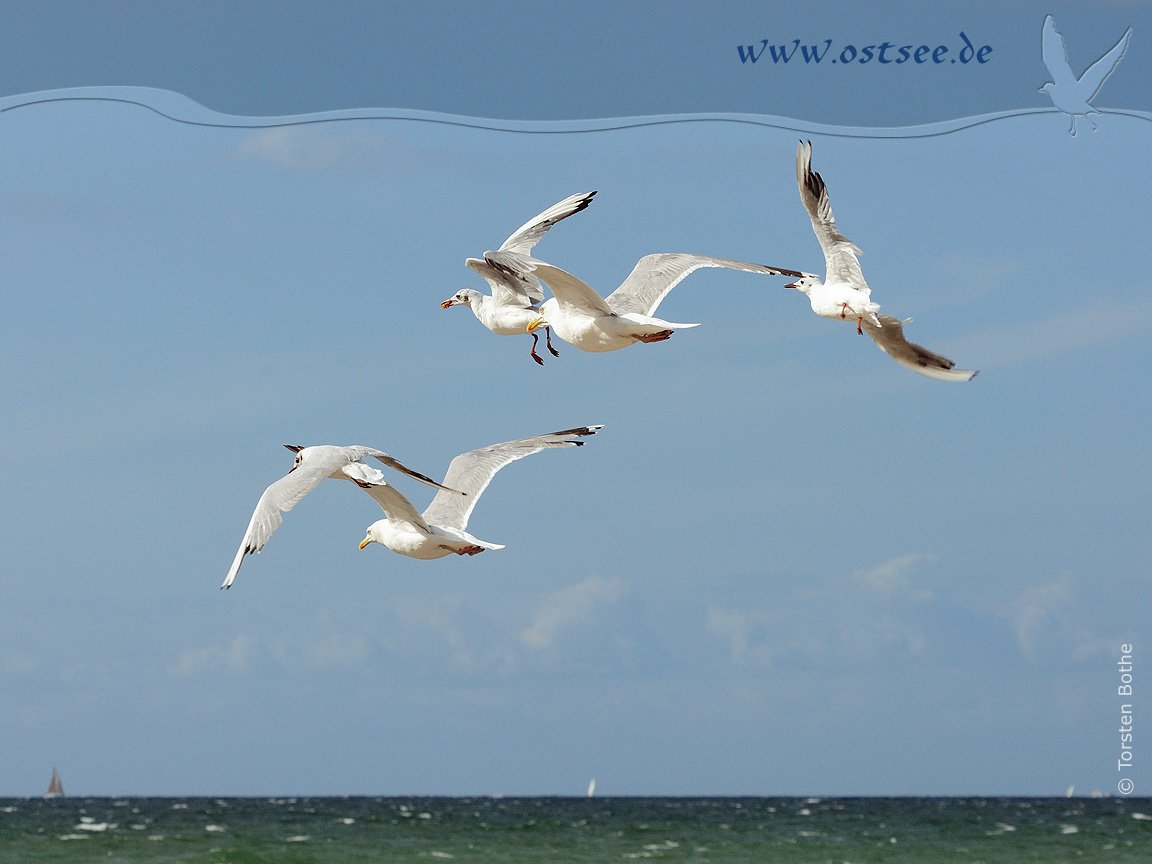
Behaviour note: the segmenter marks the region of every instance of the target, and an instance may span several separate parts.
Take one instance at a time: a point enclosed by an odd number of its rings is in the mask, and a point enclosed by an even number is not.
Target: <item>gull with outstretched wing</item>
[[[484,326],[498,335],[524,335],[528,323],[539,316],[539,305],[544,299],[543,289],[538,279],[526,272],[508,272],[494,267],[484,259],[468,258],[464,264],[487,280],[492,292],[491,297],[473,289],[463,289],[441,303],[442,310],[458,305],[467,305]],[[526,257],[548,230],[558,222],[587,208],[596,192],[571,195],[539,214],[512,234],[497,251]],[[535,352],[539,334],[533,333],[533,344],[529,355],[540,365],[545,361]],[[554,356],[560,356],[551,345],[550,332],[546,332],[547,347]]]
[[[735,260],[684,253],[659,253],[645,256],[639,260],[626,280],[606,298],[567,271],[528,256],[501,252],[487,254],[486,259],[493,267],[512,274],[531,274],[543,280],[555,296],[542,304],[539,314],[528,326],[529,332],[550,325],[558,336],[579,349],[588,352],[605,352],[621,349],[638,342],[655,342],[667,340],[675,330],[699,326],[695,324],[679,324],[653,317],[657,308],[670,291],[692,272],[701,268],[725,268],[770,275],[800,276],[798,272]]]
[[[348,479],[360,485],[383,482],[383,473],[367,464],[364,459],[371,457],[385,465],[429,485],[437,487],[443,494],[463,498],[463,493],[445,487],[426,476],[408,468],[385,452],[370,447],[322,445],[307,447],[286,444],[285,447],[296,454],[293,466],[286,476],[271,484],[261,495],[234,560],[221,587],[229,588],[233,583],[246,555],[260,551],[282,522],[281,512],[288,512],[306,495],[326,479]]]
[[[826,276],[824,281],[814,274],[802,273],[801,278],[785,287],[797,289],[808,296],[813,311],[824,318],[855,321],[858,333],[868,335],[883,351],[903,365],[929,377],[945,380],[969,380],[978,373],[971,370],[956,370],[952,361],[904,339],[902,321],[889,315],[877,315],[881,305],[871,300],[871,290],[864,279],[857,256],[862,252],[837,229],[826,186],[821,176],[811,168],[811,142],[800,141],[797,152],[796,168],[800,195],[825,258]]]
[[[457,456],[451,462],[444,480],[444,487],[421,515],[408,499],[392,486],[383,482],[360,484],[380,505],[387,517],[372,524],[360,544],[361,549],[374,542],[406,556],[425,560],[441,558],[450,554],[475,555],[487,549],[500,549],[504,546],[480,540],[466,531],[469,518],[479,498],[497,472],[510,463],[548,448],[580,446],[585,442],[576,439],[595,434],[602,426],[594,425],[486,446]],[[464,495],[454,494],[451,490],[460,490]]]

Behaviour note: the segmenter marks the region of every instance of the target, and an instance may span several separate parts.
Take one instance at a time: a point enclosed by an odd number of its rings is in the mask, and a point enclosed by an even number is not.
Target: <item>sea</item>
[[[558,797],[76,798],[0,798],[0,862],[244,862],[505,862],[623,862],[649,859],[668,862],[983,862],[1078,862],[1152,862],[1152,798],[730,798]]]

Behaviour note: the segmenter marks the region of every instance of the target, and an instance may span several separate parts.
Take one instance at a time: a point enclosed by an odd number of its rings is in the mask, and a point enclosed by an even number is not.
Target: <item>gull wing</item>
[[[616,314],[634,313],[647,317],[651,317],[667,294],[686,277],[697,269],[708,267],[715,268],[719,267],[772,275],[784,275],[800,278],[803,274],[798,271],[789,270],[727,259],[684,253],[659,253],[645,256],[639,260],[626,280],[605,301]]]
[[[1071,90],[1075,89],[1077,81],[1068,61],[1065,43],[1063,37],[1056,29],[1053,17],[1047,14],[1043,25],[1042,36],[1042,53],[1043,61],[1053,78],[1053,83],[1059,88],[1067,87]]]
[[[440,491],[423,513],[426,522],[438,526],[464,531],[473,508],[494,475],[507,464],[548,448],[557,447],[580,446],[584,443],[573,438],[594,435],[601,425],[583,427],[491,445],[459,455],[452,460],[444,480],[445,484],[462,490],[467,494],[463,497]]]
[[[797,153],[797,175],[801,200],[810,217],[814,231],[824,253],[827,273],[825,281],[839,280],[860,288],[867,287],[857,257],[862,251],[840,233],[836,227],[826,186],[820,175],[811,170],[811,143],[800,142]]]
[[[308,459],[301,462],[284,477],[270,485],[260,497],[231,567],[221,587],[228,588],[234,581],[245,555],[260,551],[282,522],[281,511],[286,512],[292,509],[301,499],[324,480],[356,458],[348,451],[356,448],[334,447],[311,448]]]
[[[550,228],[558,222],[588,207],[596,191],[585,193],[577,193],[561,201],[534,217],[514,232],[502,245],[499,251],[506,251],[524,255],[528,254]]]
[[[513,307],[532,308],[544,300],[544,288],[537,278],[527,273],[511,273],[497,269],[483,259],[470,258],[465,261],[466,266],[483,277],[491,287],[493,300],[502,307]]]
[[[385,482],[371,483],[358,482],[359,486],[367,492],[380,506],[389,520],[397,522],[406,522],[414,525],[424,531],[428,531],[428,526],[424,518],[415,508],[407,498],[395,488]],[[437,493],[444,494],[453,498],[459,498],[450,492]]]
[[[387,466],[421,482],[441,490],[460,495],[465,494],[454,489],[450,489],[426,476],[407,467],[385,452],[365,447],[357,447],[352,449],[364,452],[358,457],[371,456]]]
[[[1112,49],[1095,62],[1080,76],[1079,84],[1085,94],[1085,101],[1090,101],[1098,92],[1103,83],[1115,68],[1127,49],[1131,33],[1131,26]]]
[[[563,270],[531,257],[502,251],[486,253],[485,259],[498,270],[514,273],[530,273],[545,281],[559,303],[573,310],[596,316],[609,316],[613,314],[613,310],[597,292],[578,278]]]
[[[974,377],[979,371],[956,369],[953,361],[932,352],[919,345],[906,340],[903,333],[903,322],[893,316],[879,315],[880,328],[865,318],[860,323],[863,330],[881,349],[899,363],[923,375],[941,380],[966,381]]]

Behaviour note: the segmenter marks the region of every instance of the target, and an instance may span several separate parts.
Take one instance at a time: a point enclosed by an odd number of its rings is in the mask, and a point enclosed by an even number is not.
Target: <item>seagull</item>
[[[280,511],[287,512],[325,479],[348,479],[362,486],[383,482],[383,473],[362,461],[370,456],[385,465],[432,486],[451,496],[462,496],[466,493],[446,488],[428,477],[408,468],[383,451],[363,446],[343,446],[323,445],[307,447],[283,445],[296,454],[293,466],[286,476],[270,485],[261,495],[234,560],[221,588],[230,588],[247,553],[259,552],[282,522]]]
[[[546,282],[554,296],[541,305],[538,316],[527,324],[530,333],[542,326],[551,326],[562,339],[585,352],[605,352],[621,349],[637,342],[659,342],[670,338],[674,330],[700,326],[695,324],[672,323],[652,316],[664,297],[689,274],[703,267],[718,267],[772,275],[800,276],[799,272],[728,259],[684,253],[658,253],[642,257],[624,282],[605,299],[588,285],[568,272],[542,261],[513,253],[487,253],[486,259],[493,267],[509,274],[533,274]]]
[[[484,259],[468,258],[464,264],[485,279],[491,287],[492,295],[488,296],[472,289],[462,289],[441,304],[442,310],[458,305],[467,305],[484,326],[499,335],[520,335],[526,332],[527,323],[539,316],[539,305],[544,299],[543,289],[538,279],[526,273],[509,273],[495,268]],[[596,191],[571,195],[544,211],[522,226],[507,239],[498,251],[526,256],[552,226],[563,219],[587,208]],[[545,361],[535,352],[539,335],[533,332],[533,344],[529,355],[541,366]],[[546,329],[547,349],[557,358],[560,354],[551,346],[551,331]]]
[[[1056,28],[1052,15],[1047,15],[1043,24],[1042,39],[1042,52],[1043,60],[1054,80],[1046,83],[1039,89],[1051,98],[1055,107],[1071,117],[1070,135],[1076,136],[1076,119],[1082,116],[1095,132],[1097,127],[1089,115],[1101,113],[1090,103],[1126,52],[1132,30],[1131,26],[1110,50],[1094,63],[1077,79],[1069,64],[1064,39]]]
[[[796,168],[801,200],[810,217],[813,229],[824,253],[826,266],[826,278],[823,282],[814,274],[802,273],[800,279],[784,287],[798,289],[808,296],[813,310],[822,317],[833,319],[856,319],[857,334],[866,333],[881,349],[898,362],[926,376],[944,380],[969,380],[978,373],[971,370],[956,370],[954,362],[904,339],[903,324],[911,322],[911,318],[902,321],[889,315],[876,315],[881,306],[870,299],[871,289],[864,280],[857,256],[862,251],[837,230],[826,186],[820,175],[811,169],[811,144],[801,141],[798,147]]]
[[[487,549],[495,550],[505,547],[478,539],[465,531],[473,508],[495,474],[509,463],[548,448],[582,446],[584,442],[572,439],[595,434],[603,426],[593,425],[491,445],[459,455],[452,460],[444,480],[444,486],[422,514],[394,487],[381,481],[361,485],[383,509],[387,517],[369,526],[365,537],[359,545],[361,550],[374,541],[396,552],[420,560],[437,559],[454,553],[458,555],[475,555]],[[452,493],[453,488],[465,493],[463,497]]]

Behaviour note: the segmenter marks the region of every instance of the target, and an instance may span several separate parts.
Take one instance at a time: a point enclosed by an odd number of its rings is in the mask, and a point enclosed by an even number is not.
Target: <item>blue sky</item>
[[[1140,376],[1152,333],[1143,250],[1149,223],[1146,4],[961,5],[922,39],[963,31],[994,46],[989,68],[787,72],[741,68],[734,46],[768,30],[758,4],[694,18],[606,12],[599,4],[564,6],[563,18],[488,9],[435,21],[352,3],[326,19],[299,5],[275,19],[216,11],[194,27],[160,22],[154,5],[78,6],[67,17],[11,6],[10,98],[1,100],[0,284],[4,285],[2,437],[12,455],[1,497],[0,794],[39,794],[55,764],[72,794],[580,794],[594,775],[603,794],[1054,794],[1116,789],[1119,645],[1134,644],[1138,676],[1148,636],[1149,393]],[[703,325],[664,342],[596,356],[565,346],[540,369],[527,356],[528,338],[493,337],[466,310],[437,307],[460,287],[485,287],[462,263],[570,193],[599,189],[592,206],[553,229],[535,252],[608,293],[644,253],[685,250],[817,272],[822,258],[795,188],[796,137],[810,137],[842,230],[863,249],[862,268],[885,312],[915,319],[907,335],[982,374],[966,385],[930,381],[895,364],[849,327],[818,319],[781,278],[702,270],[674,289],[659,314]],[[260,492],[292,464],[280,442],[375,445],[433,476],[472,447],[594,422],[606,428],[580,450],[546,452],[506,468],[483,496],[469,529],[505,550],[426,563],[356,544],[380,511],[350,484],[324,484],[303,501],[228,593],[217,590]],[[1039,28],[1051,11],[1081,69],[1134,26],[1132,46],[1096,102],[1145,114],[1101,116],[1099,132],[1068,135],[1068,120],[1045,104]],[[419,109],[519,121],[702,112],[699,122],[561,134],[564,123],[527,126],[542,135],[419,122],[409,114],[352,110],[338,122],[256,128],[262,116],[366,108]],[[781,30],[849,41],[921,39],[897,7],[867,15],[831,4],[779,12]],[[589,33],[628,43],[621,30],[680,45],[673,78],[622,49],[587,63]],[[166,92],[74,91],[138,101],[18,99],[35,89],[99,85],[165,88]],[[872,132],[987,113],[989,123]],[[467,31],[478,23],[507,40],[491,52]],[[421,508],[430,490],[397,480]],[[394,50],[379,53],[368,36],[386,32]],[[540,68],[544,44],[561,60]],[[1138,763],[1137,795],[1152,778]]]

